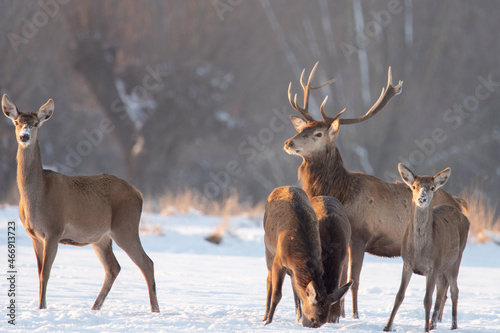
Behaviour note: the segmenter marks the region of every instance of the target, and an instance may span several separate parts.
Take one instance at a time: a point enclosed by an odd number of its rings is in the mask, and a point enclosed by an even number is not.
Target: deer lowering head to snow
[[[327,293],[323,280],[323,268],[321,258],[321,243],[319,233],[317,217],[304,191],[299,188],[286,186],[277,188],[272,192],[268,198],[265,211],[264,220],[266,261],[268,269],[266,312],[263,320],[268,324],[272,322],[274,313],[282,295],[282,286],[286,273],[290,275],[296,302],[297,320],[302,310],[302,325],[306,327],[319,327],[327,321],[330,305],[339,301],[349,289],[350,283],[343,286],[331,294]]]
[[[469,220],[457,208],[448,205],[432,206],[433,197],[437,190],[446,183],[451,172],[450,167],[433,176],[415,176],[404,164],[398,164],[399,171],[404,182],[411,188],[413,195],[408,225],[402,243],[402,257],[404,262],[401,283],[391,315],[383,331],[391,331],[395,315],[405,296],[405,292],[413,272],[417,274],[426,276],[426,291],[424,300],[425,314],[425,332],[434,329],[445,298],[447,288],[450,287],[452,302],[452,324],[451,329],[457,329],[457,313],[458,291],[457,280],[462,254],[466,245],[469,228]],[[434,311],[431,320],[430,315],[432,297],[437,282],[437,293]]]
[[[336,144],[341,126],[362,122],[374,116],[387,105],[392,98],[401,92],[402,82],[396,85],[392,83],[391,69],[389,68],[387,85],[376,102],[364,116],[352,119],[339,118],[343,111],[333,118],[326,115],[324,109],[326,97],[319,109],[324,120],[316,121],[308,112],[310,91],[325,85],[311,86],[317,66],[317,62],[309,76],[308,83],[303,83],[304,70],[300,79],[304,94],[303,108],[297,104],[297,95],[292,98],[290,82],[288,94],[290,104],[303,118],[291,116],[292,124],[299,133],[285,142],[284,148],[287,153],[300,156],[303,160],[298,172],[304,189],[309,198],[324,195],[337,198],[343,205],[351,226],[352,232],[350,247],[351,266],[353,317],[358,318],[357,296],[362,265],[365,251],[378,256],[391,257],[400,256],[402,239],[406,229],[410,208],[411,192],[403,183],[388,183],[368,174],[350,171],[344,166],[342,158]],[[435,194],[434,205],[447,204],[460,208],[457,201],[442,189]]]
[[[105,269],[105,280],[92,309],[99,311],[121,268],[112,252],[112,239],[125,251],[142,272],[146,280],[149,292],[151,312],[159,312],[156,294],[153,263],[143,249],[139,238],[138,229],[142,208],[142,194],[129,183],[112,175],[104,174],[93,176],[68,176],[43,169],[37,134],[42,124],[52,116],[55,105],[51,99],[35,113],[22,112],[4,95],[2,101],[3,113],[14,122],[18,144],[17,159],[17,182],[20,193],[19,212],[21,221],[32,240],[36,256],[40,284],[39,289],[39,309],[46,309],[46,291],[52,265],[55,258],[59,243],[78,246],[91,245]]]
[[[342,205],[336,198],[325,196],[318,196],[312,198],[310,202],[317,216],[322,249],[321,253],[324,272],[323,278],[327,294],[333,293],[343,284],[347,281],[348,259],[347,261],[348,248],[351,236],[351,227]],[[341,315],[344,315],[343,300],[332,305],[329,312],[328,318],[328,322],[334,323],[338,323]]]

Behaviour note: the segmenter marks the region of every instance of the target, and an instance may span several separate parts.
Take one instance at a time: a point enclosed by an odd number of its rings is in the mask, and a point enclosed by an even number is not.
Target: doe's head
[[[417,176],[407,167],[401,163],[399,163],[398,168],[403,181],[409,186],[413,194],[413,202],[419,207],[428,207],[432,202],[434,193],[447,182],[451,173],[451,169],[447,168],[438,173],[434,176]]]
[[[4,94],[2,100],[2,109],[6,117],[10,118],[14,123],[16,130],[16,138],[19,145],[25,148],[37,140],[37,131],[40,126],[52,116],[54,109],[54,103],[52,99],[49,99],[36,113],[20,112],[15,104]]]
[[[318,328],[327,322],[329,312],[332,305],[343,299],[353,282],[352,280],[329,295],[322,293],[318,290],[317,286],[311,281],[307,286],[305,290],[305,295],[301,295],[302,305],[302,326],[305,327]]]

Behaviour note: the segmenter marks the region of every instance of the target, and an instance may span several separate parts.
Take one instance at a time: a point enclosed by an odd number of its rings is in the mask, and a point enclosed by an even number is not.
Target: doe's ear
[[[307,285],[306,290],[306,294],[309,300],[313,305],[317,304],[317,294],[312,281]]]
[[[52,115],[54,110],[54,103],[52,99],[50,99],[42,106],[41,106],[37,113],[36,112],[39,122],[40,120],[40,125],[44,122],[48,120]]]
[[[403,164],[401,163],[398,164],[398,169],[402,179],[409,187],[411,187],[415,179],[415,176],[411,170]]]
[[[343,299],[346,294],[353,283],[353,280],[352,280],[346,284],[335,291],[332,294],[328,295],[328,300],[332,305]]]
[[[336,140],[339,134],[340,123],[339,119],[335,119],[330,126],[328,132],[329,135],[332,140]]]
[[[300,132],[307,126],[307,122],[301,118],[293,115],[292,116],[291,114],[290,119],[295,129],[299,132]]]
[[[439,189],[442,186],[447,182],[451,173],[451,168],[448,167],[437,174],[434,177],[433,176],[436,189],[435,190]]]
[[[2,100],[2,108],[5,115],[5,116],[9,118],[13,121],[18,118],[20,114],[15,104],[8,98],[6,94],[4,94]]]

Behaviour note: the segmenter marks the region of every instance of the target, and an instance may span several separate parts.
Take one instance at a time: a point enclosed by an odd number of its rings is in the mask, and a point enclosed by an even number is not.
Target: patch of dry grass
[[[493,202],[485,193],[479,185],[473,185],[462,192],[462,198],[467,201],[468,209],[468,216],[470,223],[470,232],[473,240],[482,243],[487,242],[491,240],[491,234],[495,234],[500,235],[500,217],[499,215],[500,211],[497,210],[497,206],[498,202]]]
[[[148,223],[143,220],[142,220],[140,224],[139,231],[141,235],[149,235],[154,234],[162,236],[164,235],[163,231],[160,226],[161,225]]]
[[[195,211],[208,215],[217,216],[237,216],[246,215],[250,217],[254,217],[263,214],[265,205],[264,203],[254,204],[241,200],[237,191],[235,190],[230,191],[229,195],[225,195],[221,200],[206,199],[200,192],[192,190],[186,190],[179,194],[175,195],[171,193],[167,193],[159,197],[149,197],[145,200],[144,207],[144,211],[162,215],[185,214]]]
[[[265,203],[253,204],[240,200],[237,190],[231,191],[229,195],[225,195],[221,201],[212,200],[202,196],[198,191],[191,190],[187,190],[180,194],[176,195],[169,193],[162,196],[154,198],[150,197],[145,200],[144,207],[144,211],[162,215],[188,214],[194,211],[207,215],[216,216],[221,216],[221,222],[216,228],[214,232],[206,237],[207,241],[217,244],[220,243],[231,223],[231,217],[244,215],[251,218],[262,216],[264,212]],[[162,234],[161,228],[157,225],[153,226],[141,222],[141,232],[151,234],[151,233]]]

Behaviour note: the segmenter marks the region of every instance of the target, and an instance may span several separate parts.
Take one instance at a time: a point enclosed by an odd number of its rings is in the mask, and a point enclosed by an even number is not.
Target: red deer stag
[[[452,302],[452,330],[457,328],[457,313],[458,291],[457,280],[462,254],[466,245],[469,228],[469,220],[457,208],[448,205],[432,206],[434,193],[447,182],[451,172],[450,167],[433,176],[416,176],[407,167],[400,163],[398,166],[401,177],[408,187],[412,189],[413,197],[409,217],[409,222],[403,239],[401,253],[404,263],[400,288],[397,294],[392,312],[383,331],[391,331],[395,315],[404,298],[406,290],[413,272],[417,274],[426,276],[426,291],[424,300],[425,314],[425,332],[436,328],[436,323],[442,307],[448,285],[450,289]],[[434,312],[430,322],[430,313],[432,302],[432,295],[437,284],[437,292]]]
[[[268,198],[265,211],[264,220],[266,261],[268,269],[266,309],[264,319],[267,325],[272,322],[274,313],[282,295],[282,286],[286,273],[290,275],[296,302],[297,320],[302,310],[302,326],[307,327],[319,327],[327,321],[330,305],[339,301],[347,292],[351,283],[346,284],[331,294],[327,294],[323,279],[323,268],[321,260],[321,245],[316,215],[304,191],[299,188],[286,186],[277,188],[272,192]]]
[[[327,196],[318,196],[312,198],[310,202],[315,212],[318,219],[322,251],[321,250],[322,261],[324,272],[323,278],[327,294],[333,293],[340,287],[341,281],[347,281],[347,270],[343,269],[347,259],[349,242],[351,237],[351,227],[343,207],[339,201],[335,198]],[[328,318],[328,322],[334,323],[338,323],[339,319],[343,312],[343,300],[332,305],[329,312]]]
[[[35,113],[20,112],[16,106],[4,95],[2,101],[3,113],[14,122],[18,144],[17,159],[17,181],[20,193],[19,212],[21,221],[32,240],[36,256],[39,278],[39,309],[46,309],[46,291],[52,265],[54,261],[59,243],[78,246],[91,245],[105,269],[105,279],[101,290],[92,308],[96,311],[100,309],[121,268],[112,252],[112,239],[125,251],[142,272],[147,282],[152,312],[160,312],[156,295],[153,263],[142,248],[138,233],[138,228],[142,207],[142,195],[137,189],[127,182],[112,175],[104,174],[93,176],[68,176],[43,169],[37,134],[42,124],[52,116],[55,106],[51,99]]]
[[[310,86],[318,63],[316,63],[309,76],[307,84],[303,83],[304,69],[300,79],[304,94],[304,107],[300,107],[297,102],[297,94],[292,100],[290,83],[288,90],[289,102],[305,119],[291,115],[291,120],[295,128],[299,133],[285,142],[284,149],[290,154],[301,156],[303,160],[298,173],[309,199],[315,196],[325,195],[337,198],[343,205],[351,225],[352,233],[350,247],[353,311],[353,318],[359,318],[357,297],[359,285],[359,279],[365,252],[384,257],[398,257],[401,252],[401,243],[407,224],[410,209],[411,191],[402,183],[388,183],[368,174],[352,172],[345,168],[336,144],[341,124],[355,124],[371,118],[387,105],[390,100],[401,92],[402,82],[393,87],[391,71],[389,67],[387,85],[376,102],[363,117],[351,119],[338,119],[343,111],[333,118],[326,115],[324,109],[327,96],[319,108],[324,121],[317,121],[308,113],[309,91],[324,86]],[[436,192],[435,205],[449,204],[459,208],[459,204],[444,189]]]

